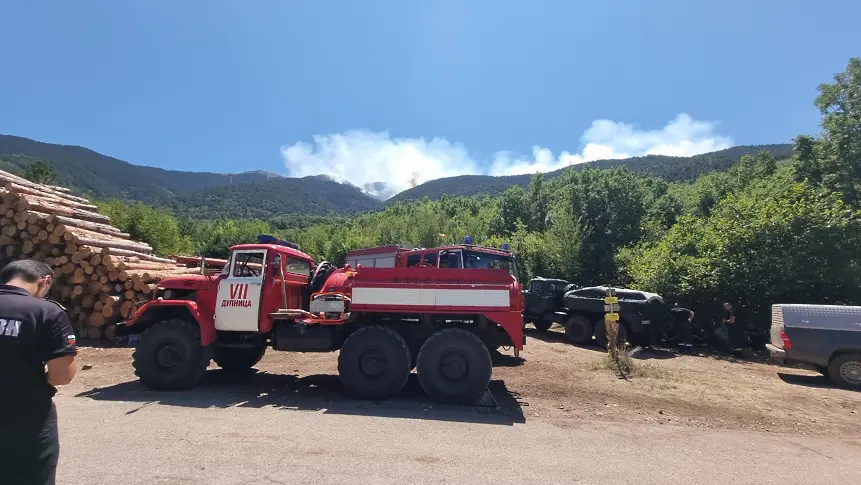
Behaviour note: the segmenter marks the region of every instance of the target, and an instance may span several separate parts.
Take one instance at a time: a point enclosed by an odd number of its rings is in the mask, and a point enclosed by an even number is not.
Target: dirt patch
[[[607,421],[822,435],[851,436],[861,433],[861,393],[835,388],[823,376],[811,371],[776,366],[763,363],[704,356],[680,356],[667,352],[641,355],[635,360],[635,374],[628,380],[618,378],[604,365],[605,354],[596,349],[569,345],[561,334],[552,330],[545,334],[530,333],[521,360],[512,359],[509,352],[495,357],[494,381],[502,384],[491,389],[504,406],[506,401],[528,420],[544,420],[558,426],[578,426],[587,421]],[[314,400],[320,400],[329,405],[339,398],[335,353],[291,353],[269,351],[257,368],[262,376],[273,376],[279,389],[293,389],[301,384]],[[86,364],[92,368],[79,371],[74,382],[60,390],[63,394],[74,395],[136,381],[130,361],[133,348],[81,348],[79,370]],[[416,383],[404,392],[417,394],[409,403],[419,414],[440,406],[424,401]],[[380,404],[355,403],[355,408],[372,408]],[[262,379],[248,385],[260,382],[271,386],[271,381]]]

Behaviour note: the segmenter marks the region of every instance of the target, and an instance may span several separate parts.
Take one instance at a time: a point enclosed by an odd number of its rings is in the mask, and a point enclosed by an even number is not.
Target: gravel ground
[[[815,372],[710,356],[678,356],[666,351],[640,356],[633,379],[618,379],[603,365],[604,354],[592,348],[570,346],[558,332],[531,333],[521,360],[504,353],[497,355],[491,390],[498,406],[456,407],[427,402],[414,375],[399,398],[384,402],[358,401],[343,397],[336,375],[336,354],[268,353],[254,373],[230,377],[213,366],[198,389],[169,393],[148,391],[136,381],[131,368],[131,348],[82,348],[79,358],[81,369],[73,383],[62,388],[56,398],[60,415],[62,451],[59,483],[213,483],[480,483],[532,479],[555,483],[670,483],[692,478],[702,483],[861,483],[857,462],[861,457],[861,393],[834,388]]]

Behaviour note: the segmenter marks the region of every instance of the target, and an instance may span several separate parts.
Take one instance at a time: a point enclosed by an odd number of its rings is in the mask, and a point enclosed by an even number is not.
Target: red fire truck
[[[138,309],[133,317],[118,329],[121,335],[138,334],[139,340],[132,362],[142,383],[156,389],[186,389],[198,383],[211,359],[226,370],[246,370],[259,362],[267,348],[280,351],[325,352],[339,350],[338,371],[345,390],[360,398],[386,399],[400,392],[413,368],[427,396],[444,403],[471,403],[482,395],[492,375],[491,350],[510,345],[517,354],[523,347],[523,300],[516,276],[516,259],[509,250],[476,246],[467,238],[465,244],[432,249],[375,248],[363,254],[378,254],[387,249],[394,249],[394,260],[369,267],[359,263],[338,268],[326,262],[315,265],[295,244],[262,234],[257,243],[232,246],[230,260],[219,275],[194,275],[163,280],[153,298]]]

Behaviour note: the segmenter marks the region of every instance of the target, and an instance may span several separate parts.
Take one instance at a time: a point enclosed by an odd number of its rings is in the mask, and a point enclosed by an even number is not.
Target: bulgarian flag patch
[[[67,344],[70,345],[76,345],[76,336],[73,334],[71,334],[67,336]]]

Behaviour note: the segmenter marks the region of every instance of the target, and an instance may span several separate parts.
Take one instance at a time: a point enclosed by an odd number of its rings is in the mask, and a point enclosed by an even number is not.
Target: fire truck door
[[[266,274],[266,250],[240,250],[234,252],[231,259],[231,266],[229,276],[221,280],[218,287],[215,315],[215,329],[221,331],[258,331],[259,313],[261,306],[261,292],[263,280]]]

